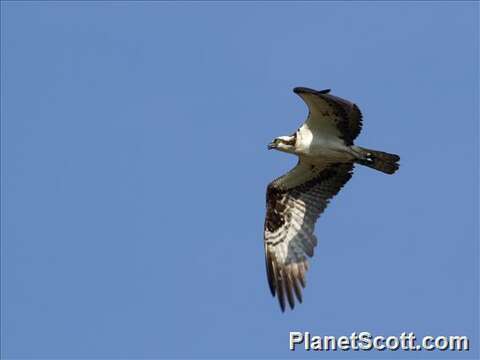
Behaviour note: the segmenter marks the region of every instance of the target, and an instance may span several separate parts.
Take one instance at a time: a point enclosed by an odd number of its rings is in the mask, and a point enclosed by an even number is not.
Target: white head
[[[296,134],[292,134],[294,135],[286,136],[282,136],[275,138],[268,146],[268,150],[273,149],[289,153],[295,153],[296,145]]]

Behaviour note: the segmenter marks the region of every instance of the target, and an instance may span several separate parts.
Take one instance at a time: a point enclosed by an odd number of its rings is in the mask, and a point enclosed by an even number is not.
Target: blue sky
[[[297,358],[314,357],[409,358],[475,358],[478,354],[479,251],[478,202],[478,2],[237,3],[103,2],[2,2],[1,6],[2,314],[2,357],[7,358]],[[334,94],[356,101],[364,113],[364,129],[357,144],[400,154],[402,167],[393,177],[358,167],[354,176],[316,224],[319,241],[301,306],[283,315],[267,289],[262,238],[267,183],[296,164],[294,156],[265,150],[272,137],[291,133],[302,123],[308,110],[291,89],[296,86],[331,88]],[[470,353],[428,353],[372,352],[319,354],[288,350],[288,331],[307,331],[319,335],[348,335],[354,331],[369,331],[377,335],[397,335],[404,331],[425,335],[468,335],[472,341]]]

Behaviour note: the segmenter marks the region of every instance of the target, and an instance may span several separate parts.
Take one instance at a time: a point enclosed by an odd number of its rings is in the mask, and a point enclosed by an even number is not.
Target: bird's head
[[[295,149],[296,141],[296,134],[288,136],[282,136],[275,138],[269,145],[268,143],[268,148],[269,150],[273,149],[289,153],[294,153]]]

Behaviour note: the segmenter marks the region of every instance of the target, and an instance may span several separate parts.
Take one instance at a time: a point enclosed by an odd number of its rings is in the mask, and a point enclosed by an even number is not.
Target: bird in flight
[[[293,91],[300,96],[309,108],[309,114],[304,124],[293,135],[277,137],[269,144],[268,148],[296,155],[298,159],[297,165],[286,174],[276,179],[268,185],[266,197],[266,216],[264,228],[264,240],[267,278],[272,295],[277,296],[282,312],[286,310],[286,299],[292,310],[295,305],[295,298],[302,303],[302,289],[306,284],[306,272],[308,268],[308,258],[313,256],[317,241],[314,231],[315,223],[330,201],[352,176],[354,164],[363,165],[387,174],[393,174],[399,167],[400,156],[393,154],[369,149],[354,145],[354,141],[362,129],[362,115],[358,107],[352,102],[330,94],[330,89],[319,91],[298,86]]]

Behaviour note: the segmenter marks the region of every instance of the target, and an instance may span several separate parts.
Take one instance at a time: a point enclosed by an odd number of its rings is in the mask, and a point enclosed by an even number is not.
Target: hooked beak
[[[276,147],[276,146],[275,142],[270,142],[272,143],[268,144],[267,148],[269,149],[267,150],[275,149]]]

